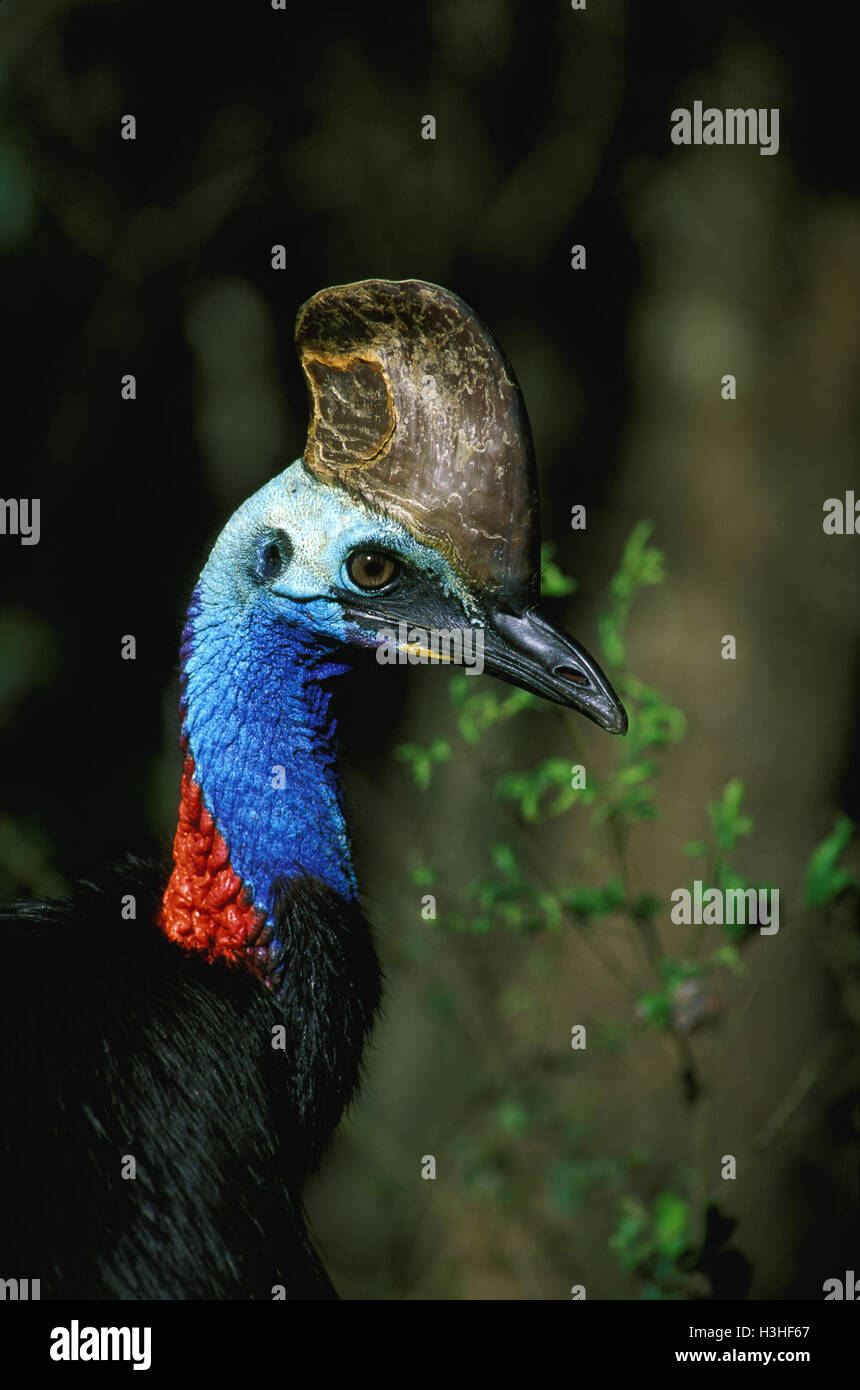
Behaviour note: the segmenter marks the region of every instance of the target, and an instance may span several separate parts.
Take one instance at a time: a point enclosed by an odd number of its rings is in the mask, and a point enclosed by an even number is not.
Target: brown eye
[[[347,571],[350,578],[357,587],[367,590],[377,590],[387,586],[394,579],[399,569],[397,562],[388,555],[381,552],[369,551],[357,551],[350,556],[347,565]]]

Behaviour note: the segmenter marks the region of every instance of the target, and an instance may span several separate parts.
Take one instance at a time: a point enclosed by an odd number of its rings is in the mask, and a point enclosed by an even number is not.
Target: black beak
[[[471,630],[473,638],[481,635],[483,669],[512,684],[580,713],[611,733],[625,735],[629,724],[624,707],[596,661],[573,639],[543,618],[535,607],[516,612],[511,603],[489,602],[484,598],[485,626]],[[418,626],[428,635],[470,630],[464,610],[441,593],[436,581],[412,575],[409,582],[390,594],[377,594],[372,601],[358,603],[355,596],[344,592],[341,599],[346,617],[374,635],[402,624],[406,630]]]
[[[627,731],[628,721],[626,711],[596,661],[571,638],[548,622],[534,609],[515,614],[499,609],[490,614],[484,637],[484,657],[485,669],[510,683],[583,714],[609,733],[624,735]]]

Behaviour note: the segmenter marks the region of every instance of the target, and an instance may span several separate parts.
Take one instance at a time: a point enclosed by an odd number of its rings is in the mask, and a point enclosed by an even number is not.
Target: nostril
[[[590,683],[587,677],[580,671],[575,668],[568,666],[562,665],[555,668],[554,674],[561,677],[566,680],[578,685],[589,685]]]

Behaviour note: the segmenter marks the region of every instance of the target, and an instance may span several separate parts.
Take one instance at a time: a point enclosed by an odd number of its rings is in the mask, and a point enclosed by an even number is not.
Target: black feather
[[[162,879],[133,860],[98,887],[84,884],[69,902],[15,905],[0,912],[2,1055],[0,1274],[40,1280],[42,1298],[201,1299],[271,1299],[280,1285],[288,1298],[336,1298],[308,1235],[300,1201],[303,1181],[316,1165],[358,1082],[362,1047],[379,1002],[380,977],[369,928],[359,909],[314,879],[279,885],[274,923],[287,948],[279,998],[249,971],[189,955],[163,937],[155,923]],[[121,899],[130,892],[137,897],[137,921],[121,920]],[[124,1156],[135,1158],[136,1177],[123,1178]],[[272,1047],[279,1028],[286,1029],[285,1047]]]

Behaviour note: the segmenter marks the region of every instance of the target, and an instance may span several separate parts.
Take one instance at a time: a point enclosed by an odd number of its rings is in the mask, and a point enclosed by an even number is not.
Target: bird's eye
[[[399,565],[391,556],[381,551],[355,551],[347,560],[347,572],[351,580],[358,588],[366,590],[379,590],[388,586],[399,572]]]

